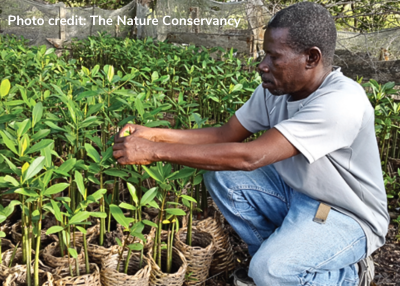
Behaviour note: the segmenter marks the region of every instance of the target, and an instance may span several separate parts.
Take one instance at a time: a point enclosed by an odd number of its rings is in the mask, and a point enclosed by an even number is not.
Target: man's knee
[[[292,266],[292,262],[289,263],[284,257],[271,257],[268,253],[264,253],[257,252],[252,259],[250,265],[249,274],[253,279],[257,286],[267,286],[286,285],[289,281],[293,281],[293,279],[298,279],[298,273],[296,273]]]

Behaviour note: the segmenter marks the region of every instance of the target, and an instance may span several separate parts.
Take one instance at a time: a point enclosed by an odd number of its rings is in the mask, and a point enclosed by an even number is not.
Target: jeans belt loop
[[[320,203],[318,209],[314,218],[313,221],[322,224],[324,224],[326,221],[331,208],[331,207],[323,203]]]

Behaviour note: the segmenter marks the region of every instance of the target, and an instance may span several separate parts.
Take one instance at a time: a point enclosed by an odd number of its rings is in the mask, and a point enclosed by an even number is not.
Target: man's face
[[[267,29],[264,36],[264,43],[263,47],[265,52],[265,57],[258,67],[263,81],[262,86],[274,95],[279,95],[288,94],[295,95],[303,89],[307,80],[305,71],[306,59],[305,53],[298,53],[286,44],[288,35],[288,28],[273,28],[271,29]]]

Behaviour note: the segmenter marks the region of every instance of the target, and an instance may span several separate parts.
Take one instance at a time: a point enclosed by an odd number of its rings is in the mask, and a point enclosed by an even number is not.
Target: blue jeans
[[[290,188],[281,178],[273,166],[269,165],[253,171],[227,171],[209,172],[205,174],[205,183],[212,197],[222,213],[234,229],[248,245],[249,252],[252,257],[250,265],[249,274],[258,286],[269,285],[273,286],[284,285],[337,286],[341,285],[350,286],[358,285],[358,275],[355,263],[366,257],[367,248],[366,237],[360,225],[353,219],[335,210],[331,209],[325,224],[315,223],[313,219],[319,206],[319,202]]]

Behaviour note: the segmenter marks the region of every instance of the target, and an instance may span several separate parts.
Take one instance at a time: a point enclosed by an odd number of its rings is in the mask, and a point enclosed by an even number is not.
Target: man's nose
[[[269,69],[266,63],[264,62],[266,61],[261,61],[261,62],[258,66],[258,71],[260,75],[264,73],[268,73],[269,71]]]

